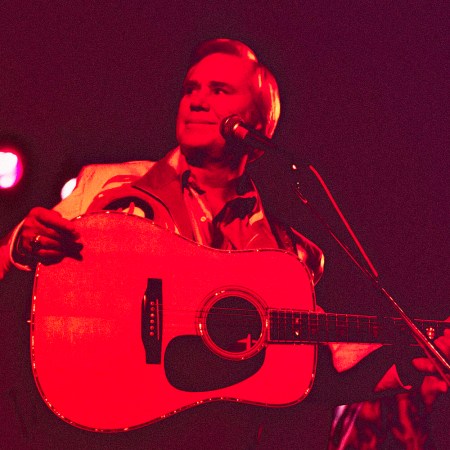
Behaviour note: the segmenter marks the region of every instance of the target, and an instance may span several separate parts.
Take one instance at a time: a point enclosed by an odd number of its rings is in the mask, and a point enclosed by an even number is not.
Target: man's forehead
[[[254,72],[254,63],[251,61],[238,56],[219,53],[215,53],[205,57],[189,69],[185,81],[209,81],[238,82],[248,80],[251,78]]]

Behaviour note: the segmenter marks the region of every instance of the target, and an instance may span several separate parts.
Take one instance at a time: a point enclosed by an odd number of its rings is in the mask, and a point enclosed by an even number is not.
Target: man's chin
[[[224,153],[225,149],[222,147],[214,147],[210,145],[192,145],[180,144],[181,153],[184,155],[187,161],[190,165],[197,166],[202,166],[206,161],[215,162],[222,162],[226,157]]]

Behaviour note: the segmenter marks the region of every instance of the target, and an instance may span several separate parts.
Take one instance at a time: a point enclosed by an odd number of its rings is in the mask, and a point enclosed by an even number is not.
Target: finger
[[[39,262],[45,265],[49,265],[56,264],[60,262],[64,259],[65,255],[60,252],[53,250],[39,250],[37,253],[36,258],[37,262]]]
[[[435,366],[431,360],[425,357],[421,357],[419,358],[415,358],[412,360],[412,364],[416,369],[424,374],[427,374],[431,375],[436,374],[436,370]]]
[[[434,342],[437,347],[441,350],[441,352],[445,354],[448,359],[450,356],[450,329],[446,329],[441,337],[437,338]]]
[[[428,375],[439,376],[445,383],[450,385],[450,376],[447,374],[443,374],[437,370],[435,365],[432,361],[427,358],[416,358],[412,360],[412,365],[420,372],[424,375]]]
[[[40,236],[39,241],[40,246],[45,247],[55,248],[55,246],[73,245],[75,243],[80,243],[79,238],[77,239],[72,235],[49,228],[44,228],[32,236],[34,237],[31,240],[31,241],[35,239],[37,234]]]
[[[45,265],[55,264],[61,261],[66,257],[69,257],[78,260],[82,261],[81,249],[77,248],[73,249],[58,249],[40,248],[33,253],[33,257],[35,262],[39,262]]]
[[[433,394],[444,393],[448,391],[448,387],[445,381],[436,376],[425,376],[421,387],[421,391],[422,395]]]
[[[40,207],[36,207],[31,210],[25,219],[18,238],[20,253],[34,257],[38,249],[43,248],[53,249],[72,254],[81,251],[80,244],[75,244],[76,241],[80,239],[80,235],[76,230],[74,224],[70,221],[64,218],[57,212]]]
[[[32,250],[32,255],[38,262],[42,262],[48,264],[53,263],[54,261],[58,262],[65,257],[71,257],[78,260],[81,260],[81,252],[83,245],[79,242],[75,242],[71,240],[56,240],[46,237],[41,237],[38,242],[39,245],[33,245]]]
[[[39,251],[45,249],[58,251],[64,254],[71,254],[78,253],[82,250],[83,246],[80,242],[73,240],[73,237],[63,236],[53,231],[44,230],[39,234],[35,234],[31,239],[22,237],[22,248],[31,255],[35,257],[39,254]]]
[[[43,250],[54,250],[63,253],[71,252],[76,251],[81,251],[83,247],[82,243],[78,241],[74,241],[71,239],[63,238],[56,234],[56,238],[40,235],[38,248],[36,249]]]
[[[30,212],[30,219],[37,221],[36,226],[40,226],[45,229],[51,229],[61,234],[67,234],[71,235],[75,238],[79,238],[79,234],[77,231],[73,222],[64,218],[56,211],[50,210],[43,208],[38,207],[34,208]]]

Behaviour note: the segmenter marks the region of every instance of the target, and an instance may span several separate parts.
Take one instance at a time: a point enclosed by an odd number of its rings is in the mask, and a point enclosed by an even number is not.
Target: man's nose
[[[209,97],[207,92],[200,90],[197,91],[191,95],[191,99],[190,108],[193,111],[208,111],[210,108]]]

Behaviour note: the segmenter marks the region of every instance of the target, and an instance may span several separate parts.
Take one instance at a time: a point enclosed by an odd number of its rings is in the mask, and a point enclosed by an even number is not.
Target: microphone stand
[[[350,259],[363,274],[369,279],[376,290],[380,292],[398,314],[410,331],[415,340],[424,352],[444,381],[450,386],[450,381],[448,374],[450,371],[450,364],[437,348],[419,329],[389,292],[380,284],[378,274],[373,266],[368,259],[361,245],[350,229],[337,204],[332,200],[334,205],[356,243],[372,270],[370,271],[360,263],[353,253],[337,236],[331,227],[304,195],[300,190],[300,182],[296,181],[294,187],[294,192],[301,201],[319,221],[324,227],[334,240],[344,251]],[[328,190],[324,184],[320,176],[314,167],[309,164],[308,168],[314,173],[326,190]],[[298,167],[296,164],[291,164],[291,169],[293,173],[297,173]]]
[[[350,259],[371,282],[375,287],[398,313],[418,344],[432,363],[445,382],[450,386],[450,380],[448,376],[450,372],[450,364],[433,343],[422,333],[397,302],[380,283],[378,274],[336,203],[320,175],[309,163],[308,168],[312,171],[321,184],[361,253],[371,270],[367,270],[357,259],[347,246],[340,240],[329,225],[301,192],[298,177],[294,187],[294,191],[297,197],[302,201],[325,228],[338,245],[343,249]],[[293,161],[292,155],[275,145],[271,139],[246,125],[239,115],[231,115],[222,121],[220,129],[221,133],[225,139],[246,147],[282,153]],[[295,163],[290,163],[291,170],[295,175],[299,168]]]
[[[415,340],[424,352],[444,381],[450,386],[450,381],[448,374],[450,371],[450,364],[434,344],[419,329],[389,292],[381,285],[378,274],[374,267],[365,253],[361,245],[348,224],[346,220],[321,177],[315,168],[309,163],[307,168],[311,170],[319,181],[329,197],[338,213],[362,254],[371,269],[370,271],[360,263],[354,254],[338,237],[331,227],[318,211],[301,192],[298,177],[293,187],[295,194],[318,220],[334,240],[344,251],[350,259],[363,274],[369,279],[376,290],[381,293],[391,306],[399,315],[410,331]],[[299,167],[295,164],[291,164],[291,171],[296,175]]]

